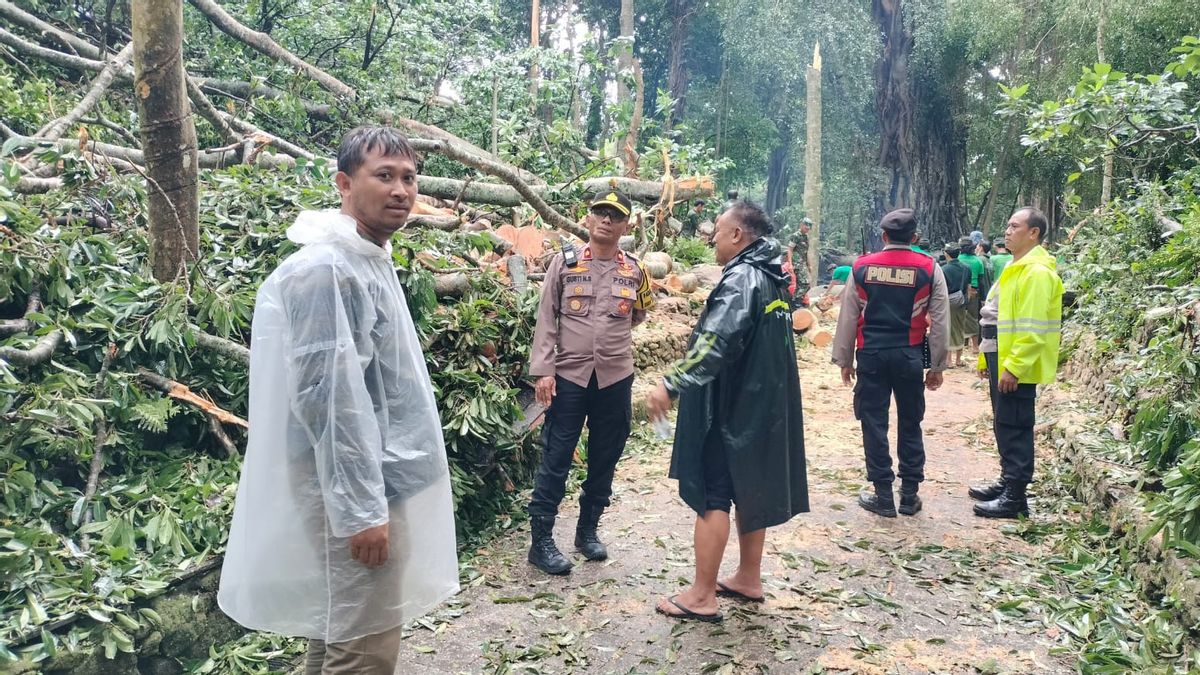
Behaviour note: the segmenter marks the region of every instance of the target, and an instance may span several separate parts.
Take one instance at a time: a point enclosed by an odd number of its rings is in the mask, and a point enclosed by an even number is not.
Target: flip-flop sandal
[[[718,589],[715,595],[744,602],[757,603],[761,603],[765,602],[765,596],[760,596],[756,597],[747,595],[735,590],[720,582],[717,582]]]
[[[679,603],[676,599],[678,595],[667,597],[667,601],[682,613],[678,614],[665,611],[656,605],[656,612],[677,620],[695,620],[710,623],[719,623],[723,621],[723,615],[719,613],[709,614],[701,614],[693,611]]]

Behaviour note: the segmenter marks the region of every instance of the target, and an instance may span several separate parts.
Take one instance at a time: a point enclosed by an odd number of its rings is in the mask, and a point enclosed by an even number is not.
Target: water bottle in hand
[[[665,440],[673,437],[673,429],[669,420],[665,415],[652,421],[653,429],[658,438]]]

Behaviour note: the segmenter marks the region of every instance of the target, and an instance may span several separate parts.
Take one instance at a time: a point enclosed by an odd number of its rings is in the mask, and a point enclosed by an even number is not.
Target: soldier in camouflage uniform
[[[788,238],[785,256],[784,270],[790,278],[789,290],[792,294],[792,304],[793,308],[807,304],[804,300],[810,287],[809,273],[807,260],[808,250],[808,235],[811,229],[812,222],[809,218],[805,217],[797,228]]]

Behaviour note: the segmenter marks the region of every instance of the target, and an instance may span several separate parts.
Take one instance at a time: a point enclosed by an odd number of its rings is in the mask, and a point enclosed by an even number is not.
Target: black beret
[[[911,234],[916,230],[917,224],[913,210],[906,208],[894,210],[886,214],[882,219],[880,223],[881,229],[886,232],[905,233]]]

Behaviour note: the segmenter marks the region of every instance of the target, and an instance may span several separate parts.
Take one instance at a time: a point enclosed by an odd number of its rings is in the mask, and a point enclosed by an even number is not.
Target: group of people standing
[[[1041,210],[1025,206],[1010,216],[999,252],[984,264],[990,247],[967,238],[945,248],[946,263],[940,267],[930,255],[915,248],[917,222],[911,209],[892,211],[881,222],[884,250],[856,259],[842,296],[841,312],[833,346],[833,362],[841,367],[844,384],[854,384],[854,411],[862,426],[868,478],[874,488],[859,495],[862,508],[886,517],[917,514],[923,506],[917,493],[924,478],[925,452],[921,425],[925,412],[924,391],[940,388],[945,370],[956,365],[968,337],[975,336],[981,377],[989,379],[996,444],[1000,454],[1001,474],[995,481],[968,489],[977,516],[1011,518],[1029,513],[1025,490],[1033,477],[1036,386],[1054,381],[1060,339],[1063,289],[1054,258],[1040,245],[1049,225]],[[891,398],[896,399],[898,472],[893,471],[888,436]],[[893,487],[897,473],[901,481],[898,508]]]
[[[440,421],[421,348],[391,261],[391,237],[404,225],[417,199],[417,155],[401,133],[389,127],[362,127],[347,133],[338,151],[339,210],[301,213],[286,235],[303,247],[276,268],[259,290],[252,327],[250,381],[250,432],[218,594],[221,609],[246,627],[309,638],[306,675],[392,674],[399,654],[400,626],[459,590],[450,481]],[[645,401],[654,420],[679,405],[670,469],[682,499],[694,512],[695,573],[690,587],[658,601],[656,610],[673,618],[719,622],[718,596],[742,602],[763,602],[761,567],[766,530],[809,510],[800,385],[791,318],[792,295],[769,217],[757,204],[738,200],[725,205],[710,238],[723,272],[694,328],[685,356],[670,366]],[[541,458],[528,508],[532,528],[528,562],[548,574],[569,574],[572,564],[555,543],[554,529],[576,447],[585,425],[590,435],[573,545],[587,561],[609,556],[597,528],[611,501],[613,477],[632,425],[632,331],[655,305],[649,275],[637,258],[617,246],[628,227],[633,204],[614,189],[594,195],[587,203],[587,245],[562,247],[546,269],[530,360],[536,398],[545,407]],[[912,211],[899,210],[883,218],[884,251],[858,259],[848,272],[834,355],[848,385],[855,376],[855,413],[862,422],[869,479],[876,490],[859,498],[865,509],[895,516],[887,427],[889,400],[894,393],[900,418],[900,512],[911,515],[921,510],[923,388],[937,389],[947,364],[951,325],[946,276],[928,255],[910,250],[918,226]],[[1038,245],[1047,225],[1035,208],[1015,213],[1005,234],[1015,259],[986,297],[984,325],[994,315],[994,356],[987,357],[1004,473],[994,484],[971,489],[993,515],[1024,512],[1024,488],[1032,473],[1032,426],[1035,386],[1053,377],[1062,292],[1051,259]],[[718,576],[735,503],[740,561],[733,575]]]

